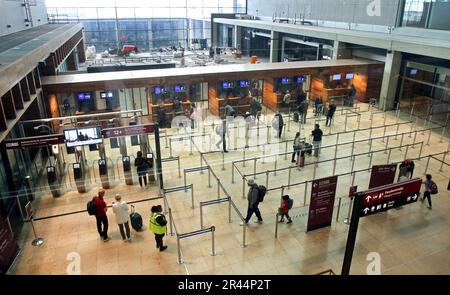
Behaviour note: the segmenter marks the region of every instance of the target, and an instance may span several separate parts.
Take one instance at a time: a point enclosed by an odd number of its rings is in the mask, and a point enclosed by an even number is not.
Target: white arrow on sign
[[[365,215],[366,214],[370,211],[370,209],[366,207],[363,211],[364,211]]]
[[[372,197],[371,196],[367,196],[366,199],[367,204],[368,203]]]

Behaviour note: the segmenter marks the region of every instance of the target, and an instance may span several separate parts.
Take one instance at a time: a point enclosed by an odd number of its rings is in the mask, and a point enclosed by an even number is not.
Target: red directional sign
[[[364,192],[362,200],[360,215],[361,217],[370,215],[384,211],[407,204],[415,202],[418,200],[421,184],[422,182],[420,178],[407,181],[379,187]]]
[[[119,127],[103,129],[102,132],[104,138],[112,138],[119,137],[136,135],[147,134],[153,133],[157,127],[153,124],[144,124],[142,125],[138,125],[122,127]]]

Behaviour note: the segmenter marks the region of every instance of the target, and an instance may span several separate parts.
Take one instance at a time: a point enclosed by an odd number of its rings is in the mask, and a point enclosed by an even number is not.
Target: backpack
[[[289,198],[288,201],[288,209],[292,209],[294,201],[293,199]]]
[[[438,188],[435,182],[433,181],[431,181],[430,190],[430,194],[434,194],[433,195],[438,193]]]
[[[263,202],[264,200],[265,194],[266,196],[267,188],[265,186],[261,185],[259,185],[257,189],[258,189],[258,202]]]
[[[87,210],[88,214],[92,216],[92,215],[96,215],[96,211],[95,200],[96,197],[93,197],[93,199],[87,203]]]

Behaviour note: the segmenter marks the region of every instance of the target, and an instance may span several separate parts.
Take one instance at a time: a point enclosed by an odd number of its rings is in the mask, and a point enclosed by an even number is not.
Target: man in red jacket
[[[100,236],[103,240],[105,242],[109,241],[110,239],[107,232],[108,230],[108,219],[106,214],[107,210],[107,206],[104,200],[105,190],[101,188],[98,192],[98,196],[94,199],[96,214],[97,229]],[[103,230],[102,227],[102,223],[103,225]]]

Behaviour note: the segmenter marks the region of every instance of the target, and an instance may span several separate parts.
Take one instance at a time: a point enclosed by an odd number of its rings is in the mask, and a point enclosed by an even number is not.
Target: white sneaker
[[[249,223],[241,222],[240,221],[240,226],[244,226],[245,223],[247,225]]]
[[[254,223],[264,224],[263,223],[262,219],[261,221],[259,220],[255,220]]]

